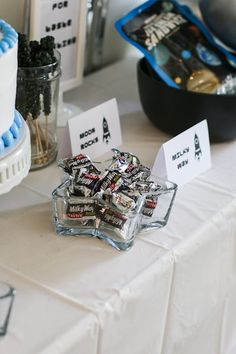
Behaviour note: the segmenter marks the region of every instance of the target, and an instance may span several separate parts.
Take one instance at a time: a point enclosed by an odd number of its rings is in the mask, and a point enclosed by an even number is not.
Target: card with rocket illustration
[[[207,120],[204,120],[166,142],[162,145],[157,155],[152,171],[152,173],[176,183],[179,187],[185,184],[201,174],[211,168],[211,155]]]
[[[59,148],[58,158],[63,158],[76,155],[80,153],[88,155],[93,159],[102,155],[111,150],[111,148],[122,146],[122,138],[118,108],[116,99],[114,98],[77,115],[68,120],[64,133],[64,137]]]

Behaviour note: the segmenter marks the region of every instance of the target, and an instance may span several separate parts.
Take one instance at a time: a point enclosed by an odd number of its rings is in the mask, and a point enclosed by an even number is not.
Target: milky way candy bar
[[[78,196],[80,196],[89,197],[93,195],[95,188],[96,185],[100,178],[99,175],[93,173],[89,173],[86,169],[81,169],[83,170],[79,170],[76,172],[72,181],[72,193]]]
[[[112,193],[111,197],[111,201],[113,204],[115,206],[120,210],[124,212],[126,212],[134,210],[136,206],[136,201],[127,195],[121,192],[117,192],[119,193]]]
[[[131,153],[127,152],[121,152],[120,150],[113,148],[112,150],[114,154],[113,160],[113,164],[108,168],[111,169],[112,169],[113,165],[118,161],[122,162],[124,166],[126,166],[127,169],[130,164],[135,165],[141,164],[140,163],[140,161],[138,157]],[[125,171],[124,167],[123,169],[122,167],[122,171]]]
[[[91,199],[79,198],[75,198],[77,199],[70,200],[68,203],[65,217],[71,219],[79,219],[79,221],[82,221],[95,220],[96,218],[95,201]]]
[[[97,183],[96,188],[96,192],[105,192],[103,191],[109,190],[110,192],[114,192],[118,190],[122,184],[123,182],[122,173],[121,173],[117,171],[107,171],[102,178],[101,178],[99,183]]]
[[[129,184],[136,180],[145,180],[150,176],[150,172],[151,173],[149,168],[142,165],[141,164],[137,165],[130,164],[126,170],[123,177]]]
[[[58,164],[64,171],[70,175],[72,175],[74,169],[80,169],[87,166],[91,165],[91,161],[89,157],[85,155],[81,154],[78,155],[74,157],[59,160]]]
[[[120,156],[119,157],[117,156],[118,157],[114,158],[112,162],[108,168],[108,170],[113,171],[111,170],[115,170],[123,173],[127,168],[128,168],[129,164],[124,157]]]
[[[124,188],[122,189],[122,193],[129,197],[129,198],[133,199],[136,204],[137,204],[139,199],[140,199],[141,195],[142,195],[140,191],[134,187],[135,188]]]
[[[152,188],[154,184],[154,182],[152,181],[145,180],[143,181],[135,181],[129,186],[133,189],[134,189],[138,190],[141,194],[149,192]]]
[[[99,213],[100,220],[106,223],[115,228],[122,229],[123,229],[124,226],[128,219],[126,216],[119,212],[109,208],[105,207],[104,208],[100,208]]]
[[[146,197],[142,211],[143,216],[152,217],[155,209],[156,209],[158,200],[158,196],[156,195],[150,195]]]

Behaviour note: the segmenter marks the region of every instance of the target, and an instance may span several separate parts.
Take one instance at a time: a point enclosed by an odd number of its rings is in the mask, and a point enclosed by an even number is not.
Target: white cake
[[[15,30],[8,24],[4,21],[0,19],[0,153],[3,153],[5,148],[10,146],[14,144],[14,140],[18,138],[22,124],[20,116],[15,112],[16,81],[17,77],[17,54],[18,36]]]
[[[21,182],[24,177],[28,174],[30,167],[31,159],[30,136],[29,129],[20,114],[15,109],[15,103],[17,79],[17,59],[18,35],[14,29],[4,21],[0,19],[0,195],[9,191],[15,186]]]

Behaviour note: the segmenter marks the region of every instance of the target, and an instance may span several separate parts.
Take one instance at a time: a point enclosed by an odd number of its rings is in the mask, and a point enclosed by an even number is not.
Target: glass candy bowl
[[[134,241],[135,236],[138,231],[140,217],[140,213],[143,203],[143,196],[140,196],[140,200],[137,202],[134,210],[127,212],[119,210],[118,208],[106,202],[102,198],[96,197],[79,197],[70,193],[71,181],[72,180],[68,179],[52,192],[53,201],[54,221],[57,234],[71,236],[80,236],[85,235],[98,238],[106,241],[118,250],[126,250],[132,246]]]
[[[137,233],[145,230],[161,228],[167,224],[177,189],[177,185],[173,183],[152,175],[149,179],[155,183],[156,188],[150,192],[142,193],[136,201],[136,207],[131,211],[126,211],[119,209],[116,205],[106,201],[99,195],[92,197],[80,197],[76,196],[71,193],[72,180],[68,179],[52,192],[53,204],[54,222],[57,234],[68,236],[81,236],[85,235],[98,238],[104,240],[118,250],[127,250],[133,245],[135,237]]]

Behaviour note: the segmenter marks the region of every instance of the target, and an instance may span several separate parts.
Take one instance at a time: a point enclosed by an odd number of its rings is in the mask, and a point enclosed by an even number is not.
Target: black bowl
[[[174,136],[193,126],[204,119],[207,119],[209,130],[209,134],[211,142],[221,142],[234,140],[236,137],[236,96],[232,95],[221,95],[197,93],[170,87],[162,81],[156,73],[152,69],[150,65],[144,57],[138,61],[137,70],[139,95],[144,112],[153,124],[162,130]]]

